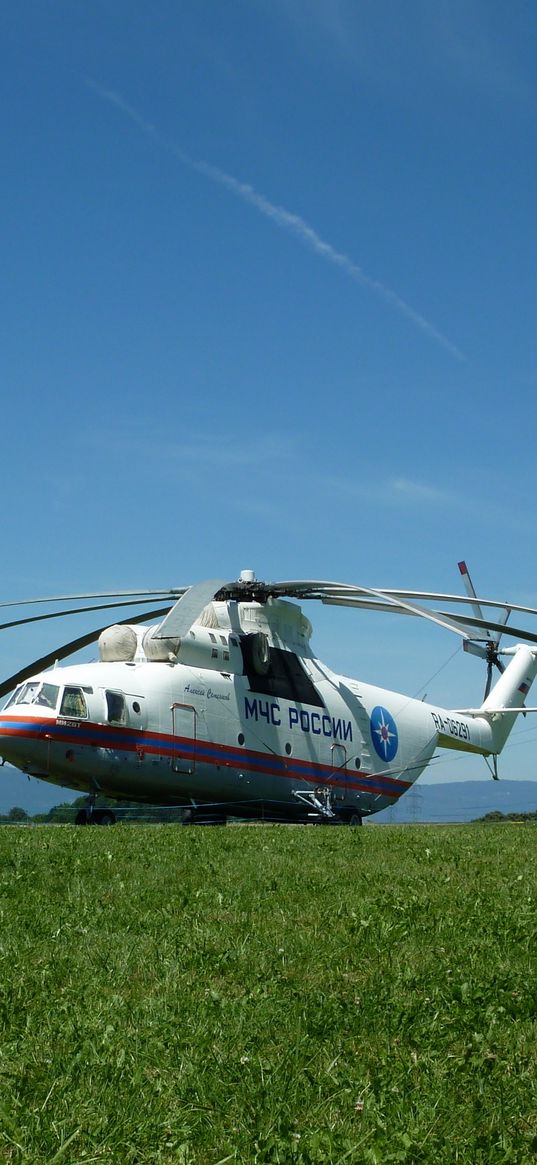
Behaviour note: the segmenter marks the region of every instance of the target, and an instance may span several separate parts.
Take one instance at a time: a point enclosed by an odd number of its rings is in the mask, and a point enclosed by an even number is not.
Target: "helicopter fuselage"
[[[19,686],[0,715],[0,755],[25,773],[76,790],[162,805],[220,804],[236,815],[299,817],[310,809],[344,820],[373,813],[394,803],[416,780],[439,746],[486,754],[495,751],[491,719],[453,712],[335,673],[313,655],[308,644],[311,627],[296,605],[278,600],[269,608],[256,604],[243,605],[239,618],[236,604],[222,604],[212,626],[195,625],[184,642],[157,642],[152,628],[110,629],[133,637],[132,659],[109,658],[124,652],[103,644],[100,662],[53,668]]]

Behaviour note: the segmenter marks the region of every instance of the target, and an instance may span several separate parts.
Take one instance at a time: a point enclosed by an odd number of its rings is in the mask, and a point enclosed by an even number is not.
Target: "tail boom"
[[[502,750],[517,719],[517,714],[525,710],[525,700],[537,673],[537,650],[520,643],[509,651],[513,658],[480,708],[460,710],[457,715],[467,717],[472,724],[472,737],[475,741],[472,747],[442,737],[438,743],[445,747],[462,747],[469,751],[478,752],[484,755],[499,754]]]

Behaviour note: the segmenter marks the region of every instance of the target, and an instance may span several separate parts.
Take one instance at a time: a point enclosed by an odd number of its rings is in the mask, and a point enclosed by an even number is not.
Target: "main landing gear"
[[[207,807],[195,807],[189,808],[184,811],[182,825],[201,825],[205,826],[216,825],[226,825],[227,821],[227,814],[221,810],[209,806]]]
[[[95,808],[95,794],[91,794],[88,799],[88,805],[77,812],[75,819],[75,825],[79,826],[94,825],[101,825],[110,826],[116,824],[116,818],[113,812],[107,808]]]
[[[363,825],[363,818],[360,812],[355,809],[342,809],[338,814],[338,824],[342,824],[354,827],[358,827]]]

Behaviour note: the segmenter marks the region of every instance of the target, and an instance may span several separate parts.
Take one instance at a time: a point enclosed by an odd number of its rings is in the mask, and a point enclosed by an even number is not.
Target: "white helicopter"
[[[78,823],[113,823],[113,812],[94,808],[97,794],[144,803],[188,807],[187,820],[225,821],[228,816],[357,825],[366,817],[393,804],[417,779],[439,748],[456,749],[490,758],[491,775],[497,777],[496,762],[519,712],[537,711],[524,705],[537,671],[537,634],[505,626],[512,611],[537,614],[533,608],[478,599],[464,563],[459,564],[467,595],[385,590],[320,581],[262,583],[248,570],[236,582],[211,581],[168,591],[125,592],[61,597],[33,602],[107,599],[98,606],[71,608],[3,624],[7,626],[108,607],[140,604],[156,596],[167,605],[69,642],[0,683],[0,696],[12,693],[0,715],[0,754],[27,775],[89,794],[88,809],[80,812]],[[458,634],[465,648],[487,660],[486,698],[480,707],[448,710],[337,674],[315,656],[310,646],[312,627],[299,606],[290,599],[409,614],[430,620]],[[100,660],[85,664],[58,666],[60,661],[98,639]],[[415,603],[416,598],[431,603],[468,604],[471,611],[460,615]],[[499,651],[500,634],[530,641]],[[492,620],[485,617],[483,607],[501,610]],[[502,673],[492,689],[493,667]],[[160,618],[158,625],[144,625],[149,618]]]

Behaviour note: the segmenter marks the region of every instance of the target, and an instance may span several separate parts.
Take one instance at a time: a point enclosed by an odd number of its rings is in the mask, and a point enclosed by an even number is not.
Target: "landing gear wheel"
[[[350,814],[348,821],[348,825],[353,827],[362,826],[363,820],[361,814],[356,812]]]
[[[109,826],[116,824],[116,817],[112,811],[105,809],[96,809],[93,814],[93,823],[98,825]]]
[[[84,826],[88,825],[88,813],[86,809],[80,809],[77,813],[75,819],[75,825],[80,826]]]
[[[214,826],[214,825],[225,826],[227,823],[227,814],[209,809],[197,808],[193,808],[186,811],[183,817],[183,825]]]

